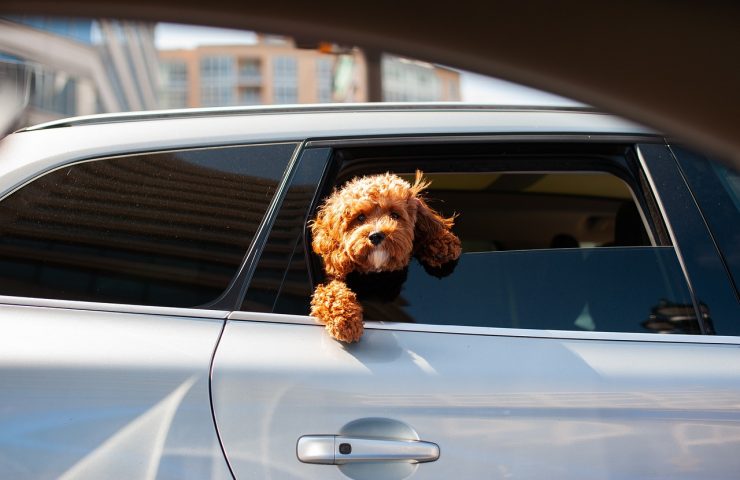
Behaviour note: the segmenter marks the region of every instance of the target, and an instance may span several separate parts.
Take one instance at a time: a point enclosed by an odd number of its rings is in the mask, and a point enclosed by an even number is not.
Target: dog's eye
[[[356,217],[356,221],[360,223],[364,223],[366,219],[366,215],[365,214],[361,214]]]
[[[390,212],[389,216],[393,219],[396,220],[400,219],[400,215],[398,213],[394,212]]]

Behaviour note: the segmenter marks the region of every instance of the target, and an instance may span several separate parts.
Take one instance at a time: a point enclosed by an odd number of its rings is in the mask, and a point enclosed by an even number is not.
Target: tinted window
[[[442,278],[430,275],[415,260],[410,264],[406,281],[401,285],[401,293],[391,302],[377,300],[371,296],[363,301],[366,320],[400,321],[433,324],[541,329],[626,332],[700,333],[689,294],[672,247],[616,247],[601,248],[473,253],[463,253],[452,275]]]
[[[678,147],[674,150],[704,217],[708,224],[719,247],[726,267],[734,283],[735,290],[740,298],[740,224],[740,172],[682,148]]]
[[[0,294],[104,302],[186,307],[206,305],[225,290],[242,261],[295,148],[293,143],[138,155],[85,162],[62,168],[42,176],[0,202]]]

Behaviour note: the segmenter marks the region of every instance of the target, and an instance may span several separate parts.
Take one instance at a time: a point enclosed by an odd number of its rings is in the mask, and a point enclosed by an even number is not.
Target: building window
[[[201,59],[200,64],[201,96],[201,106],[207,107],[228,106],[235,104],[235,88],[236,84],[235,65],[234,58],[230,56],[206,56]]]
[[[298,95],[297,60],[293,57],[275,57],[273,66],[274,70],[274,103],[279,104],[298,103]]]
[[[241,89],[239,93],[239,105],[258,105],[262,104],[262,98],[261,89],[256,87],[246,87],[248,88]]]
[[[30,104],[40,110],[61,114],[67,116],[72,116],[77,114],[77,87],[75,79],[70,77],[63,72],[53,72],[44,70],[36,74],[34,80],[31,84],[30,100]]]
[[[442,99],[443,92],[441,86],[441,81],[437,75],[437,68],[430,64],[388,55],[384,55],[382,61],[383,89],[384,101],[438,101]]]
[[[188,82],[187,66],[185,62],[181,61],[164,61],[160,63],[160,85],[159,100],[161,108],[184,108],[188,106],[187,98]]]
[[[332,58],[319,58],[316,63],[317,75],[317,99],[319,103],[327,103],[333,101],[333,66],[334,62]]]
[[[261,65],[259,59],[241,59],[239,65],[239,69],[238,78],[240,86],[260,86],[262,82]]]

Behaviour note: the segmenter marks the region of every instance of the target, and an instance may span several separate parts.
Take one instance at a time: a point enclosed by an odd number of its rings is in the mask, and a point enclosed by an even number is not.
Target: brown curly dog
[[[414,185],[391,173],[355,178],[333,192],[319,209],[316,218],[311,225],[313,251],[322,257],[328,283],[317,286],[311,301],[311,315],[323,323],[331,336],[343,342],[354,342],[359,340],[363,332],[362,308],[355,293],[345,283],[346,276],[353,271],[361,273],[387,272],[405,269],[413,255],[429,267],[439,267],[458,258],[461,253],[460,239],[450,231],[455,217],[445,218],[429,207],[419,193],[430,185],[422,177],[422,172],[417,171]]]

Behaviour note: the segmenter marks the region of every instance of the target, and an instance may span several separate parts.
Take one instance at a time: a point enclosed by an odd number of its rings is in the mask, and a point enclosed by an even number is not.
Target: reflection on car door
[[[221,454],[210,414],[208,384],[209,361],[223,323],[224,312],[126,306],[4,297],[0,312],[4,330],[0,340],[0,382],[2,386],[2,407],[0,411],[0,478],[17,479],[61,478],[66,479],[125,478],[160,479],[189,478],[228,478],[228,471]]]

